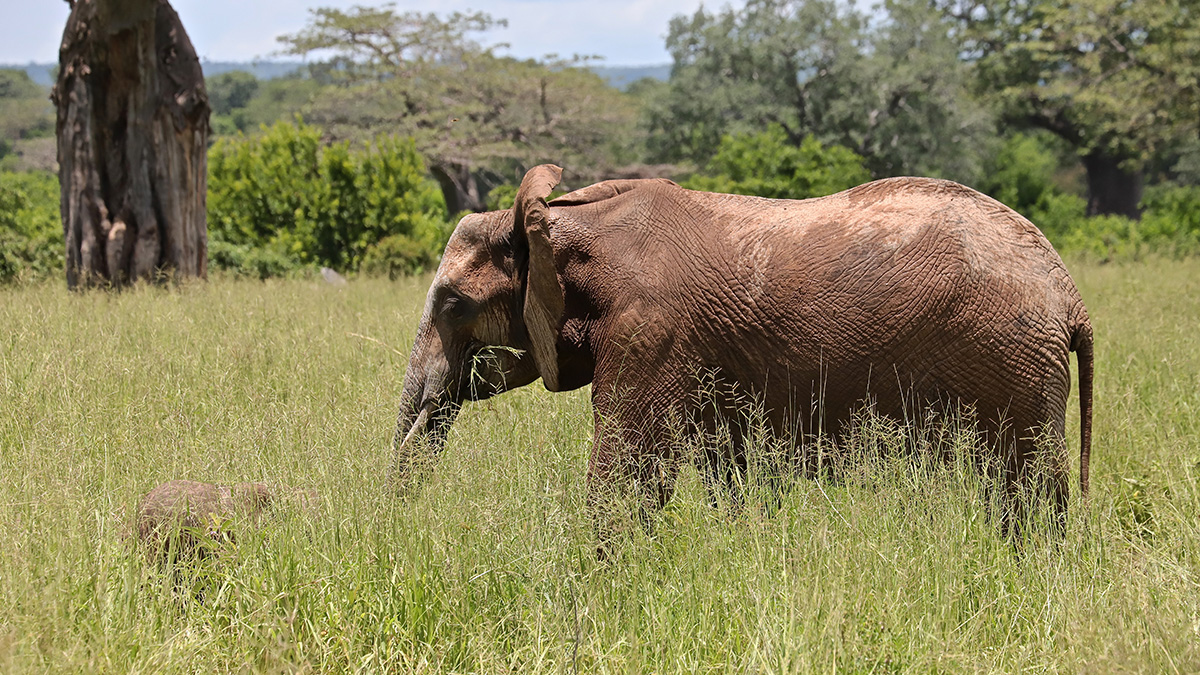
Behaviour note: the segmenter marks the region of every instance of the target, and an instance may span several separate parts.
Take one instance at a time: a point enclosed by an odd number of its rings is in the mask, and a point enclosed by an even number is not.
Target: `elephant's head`
[[[548,390],[560,390],[557,340],[564,311],[564,293],[557,274],[550,239],[549,209],[545,200],[562,177],[560,167],[544,164],[529,171],[519,189],[513,209],[467,216],[460,221],[449,241],[429,291],[404,380],[395,441],[397,468],[403,478],[415,447],[425,440],[435,450],[440,447],[463,401],[484,399],[542,378]]]

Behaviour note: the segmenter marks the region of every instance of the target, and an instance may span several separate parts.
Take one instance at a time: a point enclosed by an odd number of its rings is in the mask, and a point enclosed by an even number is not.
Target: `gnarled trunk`
[[[57,107],[57,133],[62,216],[66,243],[67,287],[114,284],[172,274],[178,277],[205,277],[207,269],[206,198],[206,158],[209,110],[200,63],[178,17],[166,0],[75,0],[67,22],[60,51],[60,70],[53,97]]]
[[[450,162],[430,164],[430,170],[441,187],[449,214],[457,214],[465,211],[474,212],[481,212],[487,210],[481,195],[476,178],[467,165]]]
[[[1143,174],[1141,170],[1122,167],[1122,158],[1094,151],[1083,158],[1088,184],[1088,196],[1087,215],[1121,215],[1137,220],[1141,217],[1140,204],[1143,188]]]

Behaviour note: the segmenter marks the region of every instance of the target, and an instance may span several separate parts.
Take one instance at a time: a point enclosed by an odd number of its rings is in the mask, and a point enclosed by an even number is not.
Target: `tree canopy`
[[[337,86],[315,99],[306,111],[308,119],[324,126],[336,138],[369,138],[382,129],[413,137],[443,189],[450,211],[483,210],[487,186],[516,179],[526,167],[553,158],[585,181],[629,160],[636,109],[632,100],[609,86],[597,75],[573,66],[578,60],[549,57],[543,61],[524,61],[497,56],[475,36],[505,25],[484,13],[438,15],[396,11],[392,4],[379,8],[313,9],[306,29],[280,38],[289,54],[333,53],[312,68],[313,77]]]
[[[32,80],[26,72],[13,69],[0,69],[0,159],[8,154],[17,140],[25,138],[49,135],[53,132],[53,124],[52,107],[48,98],[48,92]]]
[[[1136,217],[1141,190],[1141,173],[1148,160],[1200,132],[1200,4],[1194,0],[1158,0],[1151,2],[1119,0],[937,0],[942,13],[957,22],[963,53],[974,62],[978,88],[984,99],[999,109],[1009,123],[1046,129],[1070,143],[1084,159],[1090,182],[1090,213],[1120,213]]]
[[[723,135],[755,132],[777,123],[794,146],[810,135],[823,142],[842,145],[860,154],[875,177],[913,172],[968,180],[979,166],[979,139],[991,134],[990,116],[966,94],[966,76],[959,66],[958,47],[950,34],[953,25],[920,0],[891,0],[883,5],[887,13],[875,23],[852,6],[830,0],[750,0],[744,7],[712,13],[702,7],[690,16],[675,17],[666,42],[674,62],[668,91],[647,109],[651,154],[659,160],[690,160],[702,165],[714,154]]]

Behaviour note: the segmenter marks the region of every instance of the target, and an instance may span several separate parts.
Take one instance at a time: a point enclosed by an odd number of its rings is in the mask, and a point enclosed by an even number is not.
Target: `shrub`
[[[519,186],[511,184],[501,184],[491,189],[488,193],[486,199],[486,207],[490,211],[502,210],[512,208]]]
[[[1121,259],[1135,259],[1153,249],[1142,238],[1139,223],[1126,217],[1115,215],[1106,215],[1081,219],[1068,231],[1051,240],[1060,252],[1085,255],[1105,262]]]
[[[1200,188],[1162,184],[1147,188],[1142,202],[1143,216],[1139,222],[1117,215],[1089,217],[1085,215],[1086,206],[1083,199],[1076,196],[1046,191],[1034,207],[1030,216],[1057,248],[1064,253],[1081,254],[1104,261],[1137,259],[1148,254],[1175,256],[1200,254]]]
[[[239,137],[215,143],[209,155],[209,231],[214,240],[237,247],[267,248],[286,258],[291,266],[325,266],[342,270],[358,270],[368,250],[386,237],[403,237],[412,240],[415,246],[428,250],[430,265],[448,235],[446,208],[439,189],[428,175],[411,139],[385,138],[368,147],[353,150],[348,143],[323,144],[320,130],[306,124],[279,122],[254,138]],[[232,255],[232,249],[217,246],[216,251]],[[214,264],[224,264],[223,259],[213,258]]]
[[[1016,134],[1005,140],[997,153],[985,162],[985,172],[976,188],[1029,218],[1042,204],[1043,200],[1052,200],[1062,192],[1055,188],[1054,178],[1060,164],[1058,156],[1038,135]]]
[[[65,250],[59,205],[59,181],[54,174],[46,172],[0,172],[0,284],[45,278],[62,272],[65,267]]]
[[[227,271],[236,277],[262,279],[293,276],[306,269],[275,246],[254,247],[247,245],[236,245],[217,239],[210,239],[208,252],[210,268]]]
[[[416,274],[434,267],[436,263],[436,256],[430,248],[409,237],[402,235],[393,235],[384,238],[372,245],[364,254],[360,270],[368,275],[383,276],[395,279],[401,276]]]
[[[1190,255],[1200,253],[1200,186],[1181,186],[1167,183],[1147,188],[1141,204],[1144,212],[1141,227],[1143,237],[1148,240],[1158,242],[1173,253]]]
[[[1088,229],[1088,218],[1086,214],[1086,201],[1081,197],[1048,189],[1041,194],[1035,203],[1028,210],[1015,209],[1030,219],[1053,242],[1065,237],[1068,233]]]
[[[766,131],[756,134],[723,137],[715,156],[709,162],[705,176],[695,176],[684,183],[685,187],[701,190],[755,195],[764,197],[799,199],[830,194],[858,185],[871,179],[861,157],[849,149],[835,145],[825,146],[810,135],[798,146],[792,145],[780,125],[771,125]]]

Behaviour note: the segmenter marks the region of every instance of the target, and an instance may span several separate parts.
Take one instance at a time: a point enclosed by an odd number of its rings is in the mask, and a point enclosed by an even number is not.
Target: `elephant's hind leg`
[[[1044,523],[1056,534],[1061,534],[1065,528],[1069,498],[1070,463],[1067,454],[1062,420],[1045,422],[1013,422],[1004,433],[995,436],[1002,461],[1001,479],[1003,483],[1002,518],[1002,532],[1017,541]]]

